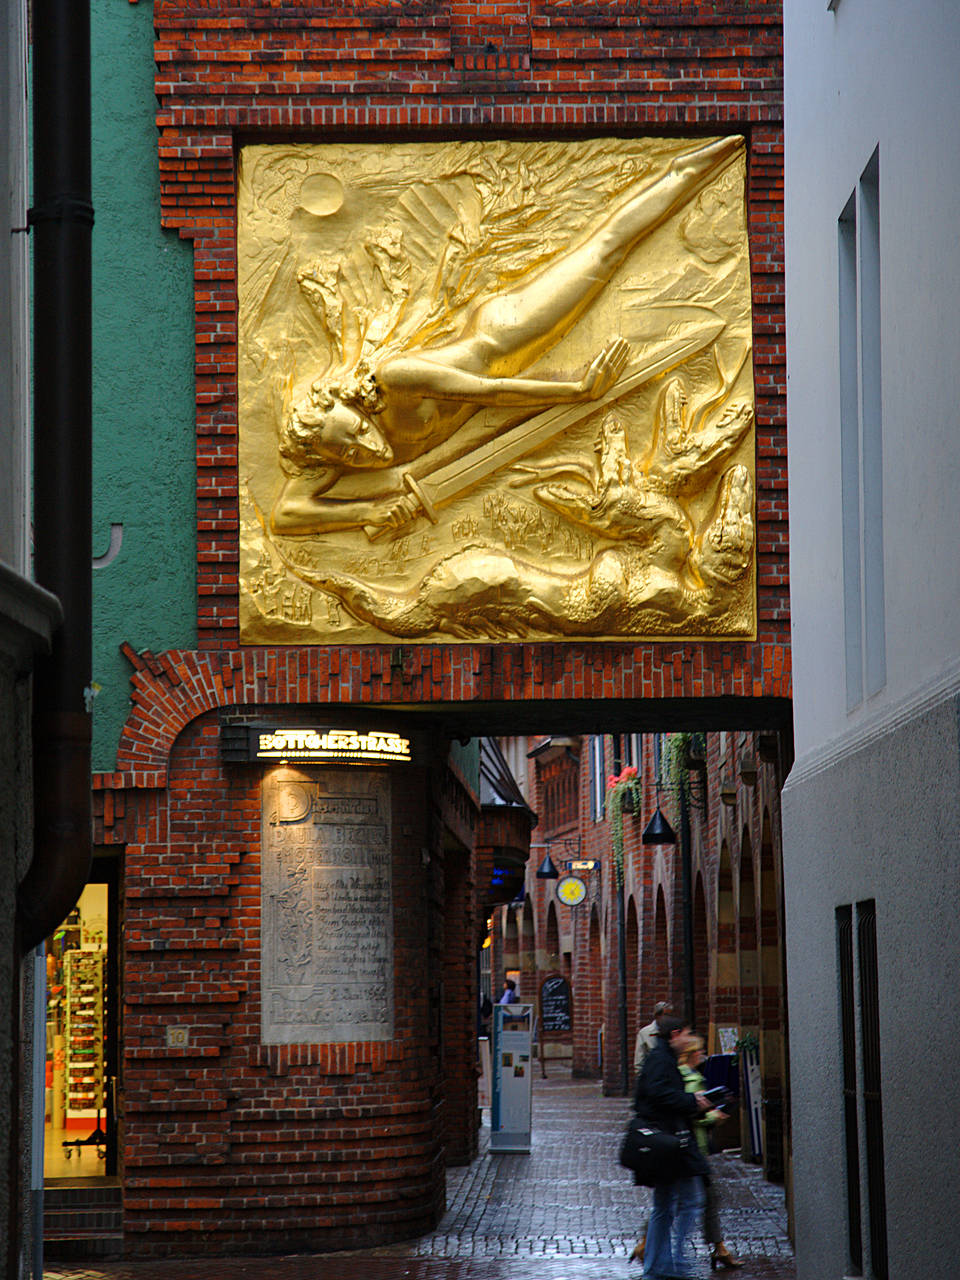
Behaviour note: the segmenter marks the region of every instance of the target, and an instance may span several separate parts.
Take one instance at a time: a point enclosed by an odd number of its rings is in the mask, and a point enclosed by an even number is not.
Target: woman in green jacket
[[[710,1258],[711,1272],[717,1269],[732,1270],[744,1266],[743,1262],[730,1254],[724,1242],[719,1220],[718,1196],[712,1174],[704,1179],[706,1196],[704,1208],[704,1235],[712,1250]],[[704,1041],[699,1037],[694,1037],[679,1058],[678,1064],[687,1092],[696,1093],[703,1091],[705,1082],[699,1069],[704,1057]],[[713,1109],[702,1114],[695,1120],[692,1127],[705,1162],[709,1169],[709,1133],[712,1126],[727,1119],[726,1113],[719,1109]]]

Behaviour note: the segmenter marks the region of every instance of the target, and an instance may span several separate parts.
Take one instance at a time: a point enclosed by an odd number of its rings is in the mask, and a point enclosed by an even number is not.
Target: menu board
[[[569,983],[561,974],[547,976],[541,986],[540,995],[541,1025],[544,1034],[568,1032],[572,1029],[571,996]]]

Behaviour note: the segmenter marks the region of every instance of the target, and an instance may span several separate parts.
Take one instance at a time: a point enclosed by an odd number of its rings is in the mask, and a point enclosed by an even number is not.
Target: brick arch
[[[758,927],[758,940],[760,951],[760,976],[759,1022],[762,1030],[779,1030],[781,1025],[782,947],[779,914],[780,892],[775,863],[772,831],[769,810],[763,812],[759,866],[759,885],[758,898],[760,911]]]
[[[709,944],[705,896],[702,872],[698,871],[694,890],[693,909],[694,993],[698,1029],[702,1033],[710,1023],[710,1001]]]
[[[527,1001],[534,1000],[536,996],[537,980],[536,925],[533,908],[530,898],[526,897],[519,911],[519,962],[518,967],[520,971],[518,994],[521,1000]]]
[[[417,645],[404,648],[402,665],[397,667],[395,645],[240,648],[217,631],[215,648],[139,652],[127,641],[120,648],[131,665],[131,710],[119,740],[116,770],[95,776],[95,788],[149,788],[165,786],[170,751],[181,731],[204,712],[229,707],[260,706],[412,707],[454,708],[458,720],[475,734],[520,731],[527,722],[539,733],[548,721],[569,728],[593,724],[622,700],[648,697],[659,706],[666,699],[704,699],[749,698],[752,686],[760,715],[764,699],[778,699],[778,714],[788,715],[789,671],[783,644],[734,645],[736,673],[702,671],[702,685],[693,686],[689,666],[671,661],[671,646],[602,646],[603,661],[599,661],[592,646],[506,645]],[[763,665],[765,681],[743,679],[755,660]],[[649,653],[655,647],[661,656],[653,678]],[[761,658],[769,647],[777,658]]]
[[[503,909],[502,930],[502,966],[504,970],[515,970],[519,968],[520,948],[519,930],[516,911],[508,907]],[[503,974],[495,975],[494,990],[495,996],[499,994],[499,988],[502,982]]]
[[[654,933],[653,960],[650,983],[647,989],[652,996],[653,1002],[663,999],[672,1000],[672,994],[668,923],[666,903],[663,886],[659,884],[656,895],[654,918]],[[648,998],[648,1004],[652,1001]]]
[[[560,968],[560,939],[557,913],[555,903],[552,899],[548,904],[546,917],[545,940],[545,950],[544,963],[547,968]]]
[[[575,953],[574,998],[575,1002],[574,1041],[572,1072],[575,1077],[596,1079],[601,1073],[602,1067],[599,1045],[599,1038],[603,1020],[603,955],[600,913],[596,901],[591,905],[589,916],[586,955],[577,962]]]
[[[739,1025],[738,991],[736,909],[731,855],[728,843],[725,839],[721,845],[717,884],[717,942],[714,954],[714,1025],[718,1027]]]
[[[757,1030],[759,1026],[759,961],[755,879],[752,843],[748,829],[744,828],[742,834],[739,873],[737,924],[738,946],[738,964],[740,1020],[741,1034],[745,1029]]]
[[[627,902],[625,919],[626,927],[626,986],[627,1010],[628,1047],[632,1045],[639,1024],[638,1017],[638,996],[640,952],[638,916],[635,900],[631,894]]]

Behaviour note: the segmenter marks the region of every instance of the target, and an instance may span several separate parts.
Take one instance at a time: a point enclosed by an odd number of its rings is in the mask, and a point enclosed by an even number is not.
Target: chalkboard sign
[[[553,975],[545,979],[541,987],[540,997],[542,1029],[545,1034],[566,1032],[572,1030],[570,985],[562,975]]]

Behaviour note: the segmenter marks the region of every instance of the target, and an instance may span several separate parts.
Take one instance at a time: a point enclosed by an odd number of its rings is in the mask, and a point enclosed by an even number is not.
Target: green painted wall
[[[193,247],[160,227],[155,114],[152,4],[91,0],[93,189],[93,535],[94,556],[107,552],[111,523],[123,524],[122,550],[109,566],[93,571],[93,680],[101,686],[93,714],[93,768],[113,769],[119,735],[129,710],[129,666],[117,649],[126,640],[138,650],[196,646]]]

